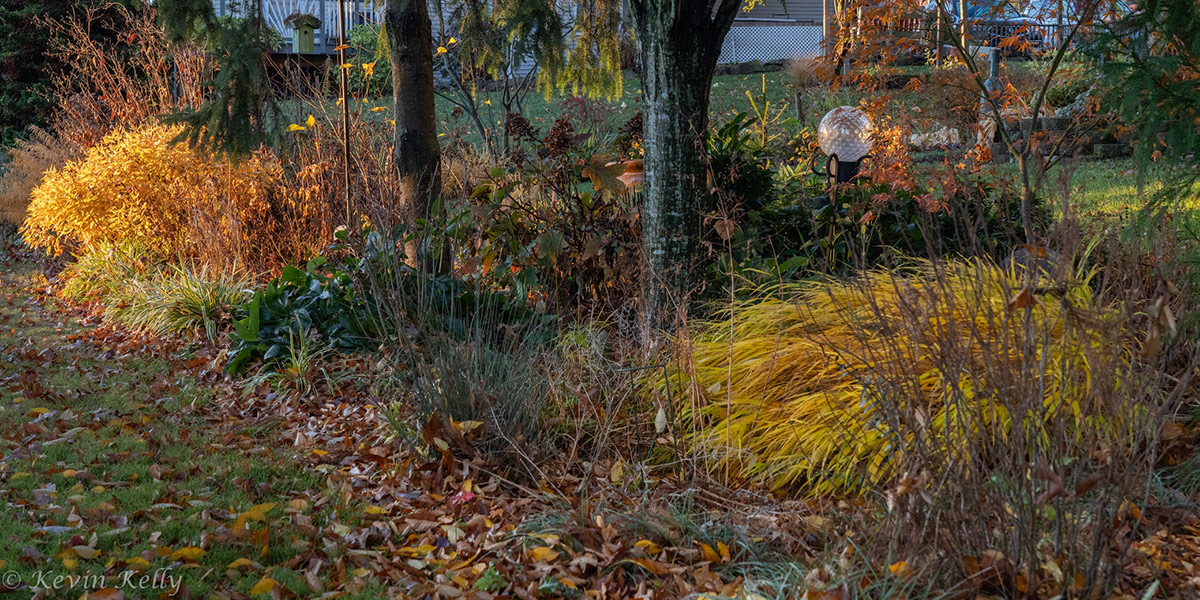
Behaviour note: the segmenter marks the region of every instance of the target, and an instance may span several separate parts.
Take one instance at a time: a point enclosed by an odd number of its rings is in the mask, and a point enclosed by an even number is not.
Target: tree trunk
[[[390,0],[386,3],[384,19],[392,66],[395,118],[394,156],[397,169],[400,217],[412,226],[411,239],[405,246],[409,262],[424,268],[444,270],[449,265],[449,258],[439,240],[433,239],[437,228],[428,225],[437,216],[431,214],[435,199],[441,192],[440,157],[434,99],[432,25],[428,12],[427,0]],[[419,223],[426,223],[425,227],[415,227]]]
[[[644,342],[654,330],[671,329],[677,324],[678,309],[684,307],[693,283],[691,275],[699,257],[703,215],[712,204],[708,188],[705,150],[711,82],[723,41],[742,0],[704,3],[687,0],[631,0],[630,6],[641,45],[644,101],[646,105],[644,170],[646,178],[641,209],[644,262],[642,282],[642,322]]]

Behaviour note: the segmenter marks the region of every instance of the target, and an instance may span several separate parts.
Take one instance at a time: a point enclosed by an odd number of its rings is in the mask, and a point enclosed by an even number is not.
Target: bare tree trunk
[[[450,257],[443,250],[440,240],[432,239],[436,229],[427,225],[435,217],[432,213],[434,201],[441,192],[440,157],[434,99],[432,26],[428,11],[427,0],[389,0],[385,6],[384,24],[388,38],[393,77],[395,126],[394,153],[398,179],[400,217],[413,226],[411,241],[405,245],[409,262],[427,269],[446,270]],[[425,227],[415,227],[423,222]]]
[[[711,82],[723,41],[736,15],[741,0],[698,2],[685,0],[631,0],[630,6],[641,46],[644,96],[647,116],[644,135],[646,184],[641,211],[644,260],[642,291],[642,314],[643,340],[648,341],[651,331],[674,328],[677,308],[684,305],[693,282],[690,274],[697,261],[702,234],[701,219],[710,206],[711,196],[707,187],[707,172],[704,158]]]

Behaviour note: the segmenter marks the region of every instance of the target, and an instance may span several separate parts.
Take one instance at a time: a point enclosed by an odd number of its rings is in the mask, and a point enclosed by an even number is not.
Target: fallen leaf
[[[267,513],[277,505],[277,503],[264,503],[252,507],[244,513],[246,519],[251,520],[260,521],[265,520]]]
[[[197,561],[208,553],[204,549],[197,547],[185,547],[174,551],[171,555],[171,559],[177,561]]]
[[[1011,312],[1018,309],[1035,306],[1040,304],[1029,286],[1024,286],[1006,305],[1006,309]]]
[[[271,593],[278,584],[275,580],[264,576],[249,590],[249,594],[254,595]]]
[[[530,559],[536,562],[551,562],[558,558],[559,554],[558,552],[549,547],[538,547],[530,550],[528,554],[529,554]]]

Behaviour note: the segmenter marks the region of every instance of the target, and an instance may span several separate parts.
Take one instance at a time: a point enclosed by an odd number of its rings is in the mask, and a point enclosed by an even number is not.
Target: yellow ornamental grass
[[[671,374],[672,386],[693,392],[680,411],[691,426],[690,441],[711,460],[712,469],[732,477],[760,480],[776,487],[815,493],[853,492],[890,481],[910,467],[904,453],[921,451],[944,462],[967,458],[1017,434],[1031,445],[1048,444],[1047,427],[1077,427],[1104,416],[1091,414],[1089,357],[1104,352],[1126,357],[1125,349],[1114,348],[1107,331],[1119,316],[1114,309],[1096,307],[1088,285],[1043,282],[1023,294],[1025,275],[982,262],[925,265],[915,276],[872,271],[854,280],[809,282],[786,286],[779,294],[738,303],[722,319],[699,325],[690,346],[690,363]]]
[[[51,169],[33,191],[27,219],[21,231],[29,244],[57,254],[67,247],[90,248],[103,241],[141,239],[157,249],[175,251],[184,248],[190,223],[221,221],[263,211],[269,205],[267,197],[282,173],[273,157],[264,152],[236,163],[213,157],[205,151],[170,142],[180,131],[178,126],[151,125],[131,130],[117,130],[87,151],[84,157],[59,169]]]

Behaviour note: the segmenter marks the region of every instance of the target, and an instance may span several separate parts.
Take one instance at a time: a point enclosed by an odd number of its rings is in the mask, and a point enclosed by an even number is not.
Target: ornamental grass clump
[[[986,477],[989,464],[1015,448],[1035,456],[1066,439],[1117,442],[1136,415],[1112,414],[1098,396],[1121,381],[1111,367],[1128,364],[1129,344],[1113,333],[1123,329],[1124,313],[1116,306],[1101,305],[1085,277],[1058,277],[978,261],[921,265],[912,274],[873,271],[852,280],[827,280],[785,285],[775,294],[733,304],[721,319],[702,324],[692,339],[689,368],[677,370],[672,383],[692,390],[692,400],[680,411],[691,421],[691,440],[713,469],[733,479],[755,479],[775,487],[817,494],[879,490],[916,469],[965,477]],[[1104,382],[1094,381],[1093,364],[1106,364]]]

